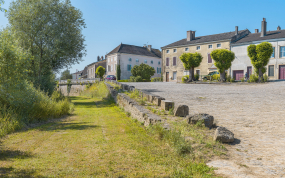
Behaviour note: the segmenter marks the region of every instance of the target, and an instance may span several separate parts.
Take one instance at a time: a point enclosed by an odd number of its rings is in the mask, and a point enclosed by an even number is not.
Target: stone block
[[[203,113],[199,114],[196,114],[191,116],[187,115],[189,116],[186,116],[186,118],[188,122],[188,124],[195,124],[199,121],[202,121],[205,126],[206,127],[211,128],[213,124],[214,120],[214,117],[210,115]]]
[[[152,103],[156,96],[157,95],[149,94],[148,95],[148,101]]]
[[[157,96],[155,96],[153,102],[155,104],[158,106],[161,106],[161,101],[164,100],[165,100],[165,98]]]
[[[161,108],[165,110],[169,110],[174,107],[174,102],[173,101],[165,100],[161,100]]]
[[[214,140],[217,141],[219,141],[225,143],[230,143],[234,141],[234,134],[230,131],[224,127],[218,127],[215,132],[214,136]]]
[[[132,92],[135,91],[135,87],[133,86],[129,86],[128,90]]]
[[[189,107],[186,105],[178,105],[178,106],[174,108],[174,116],[177,116],[184,117],[188,115],[189,115]]]

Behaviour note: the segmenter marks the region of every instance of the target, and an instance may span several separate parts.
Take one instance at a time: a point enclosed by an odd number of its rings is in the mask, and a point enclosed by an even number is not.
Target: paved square
[[[229,177],[285,177],[285,81],[273,82],[263,84],[182,84],[157,82],[149,83],[127,83],[134,86],[138,89],[142,89],[163,97],[168,100],[172,100],[177,104],[185,104],[189,106],[190,114],[199,113],[205,113],[213,115],[219,126],[224,126],[233,132],[240,143],[228,146],[229,151],[231,156],[230,160],[215,160],[209,163],[209,165],[220,168],[216,172]]]

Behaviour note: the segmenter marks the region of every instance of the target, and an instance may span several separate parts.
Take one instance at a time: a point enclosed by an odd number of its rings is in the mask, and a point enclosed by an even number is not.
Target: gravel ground
[[[164,97],[168,100],[172,100],[176,104],[185,104],[189,106],[190,114],[201,113],[206,113],[214,116],[218,126],[223,126],[232,131],[235,135],[236,141],[232,144],[227,146],[230,156],[230,160],[212,160],[208,165],[219,168],[216,171],[217,174],[228,177],[285,177],[285,85],[285,81],[273,82],[263,84],[240,84],[236,83],[232,84],[182,84],[157,82],[151,83],[127,83],[134,86],[138,89],[142,89],[154,94]]]

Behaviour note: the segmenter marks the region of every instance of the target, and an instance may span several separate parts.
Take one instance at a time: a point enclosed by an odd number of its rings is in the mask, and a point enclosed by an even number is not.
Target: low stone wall
[[[71,87],[70,91],[69,96],[79,96],[81,91],[83,91],[85,89],[86,85],[82,85],[72,84]],[[67,90],[67,85],[65,84],[61,84],[60,86],[59,84],[59,90],[64,94],[62,95],[66,96],[68,95]]]

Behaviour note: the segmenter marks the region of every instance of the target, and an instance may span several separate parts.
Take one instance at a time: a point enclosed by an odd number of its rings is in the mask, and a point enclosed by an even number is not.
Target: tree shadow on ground
[[[45,126],[37,128],[37,130],[44,131],[48,131],[65,130],[84,130],[98,128],[101,126],[95,125],[91,125],[91,123],[87,122],[75,122],[77,123],[69,122],[57,122],[59,123],[54,123],[50,125]]]
[[[162,92],[160,90],[154,89],[142,89],[142,91],[149,92]]]
[[[44,176],[36,175],[35,176],[35,171],[31,169],[16,169],[11,167],[7,168],[3,167],[0,167],[0,177],[5,177],[22,178],[44,178]]]
[[[1,161],[15,158],[18,159],[23,159],[33,157],[33,155],[29,152],[22,151],[18,150],[2,150],[1,148],[0,153],[0,160],[3,160]]]

